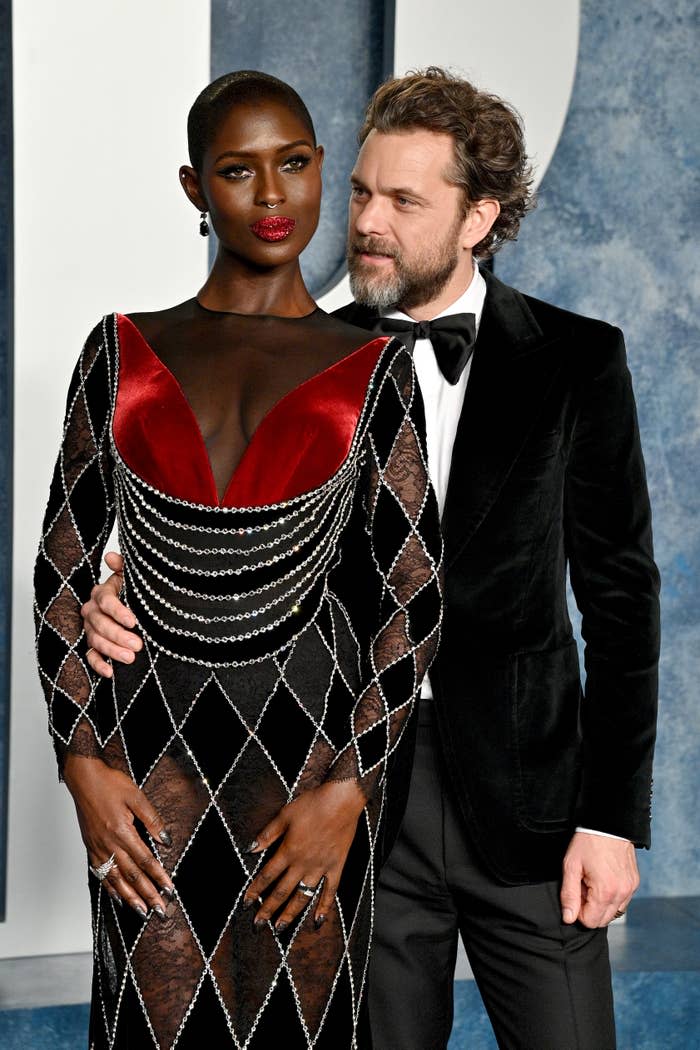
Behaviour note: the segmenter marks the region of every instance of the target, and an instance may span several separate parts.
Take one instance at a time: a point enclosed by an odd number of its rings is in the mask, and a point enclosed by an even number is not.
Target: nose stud
[[[275,203],[271,203],[264,201],[260,201],[261,204],[269,209],[273,209],[279,206],[279,202]]]

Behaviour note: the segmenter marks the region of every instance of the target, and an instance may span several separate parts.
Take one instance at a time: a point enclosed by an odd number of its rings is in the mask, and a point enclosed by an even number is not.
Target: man
[[[515,235],[530,202],[530,177],[519,120],[505,103],[442,71],[432,69],[383,84],[369,104],[352,181],[347,258],[356,302],[339,313],[363,328],[394,332],[412,347],[425,401],[429,465],[441,508],[446,550],[446,607],[441,645],[423,689],[409,797],[389,799],[396,840],[380,876],[370,1003],[375,1050],[435,1050],[446,1047],[452,1020],[452,990],[457,940],[461,934],[500,1046],[532,1050],[607,1050],[615,1045],[606,925],[625,909],[639,882],[634,847],[648,847],[658,645],[658,578],[652,557],[649,507],[634,402],[620,331],[524,296],[473,265]],[[130,636],[104,616],[109,613],[129,627],[129,614],[117,601],[115,580],[97,589],[85,609],[92,667],[110,673],[98,653],[121,659]],[[587,677],[584,697],[565,596],[566,565],[582,615]],[[412,740],[395,757],[410,769]]]

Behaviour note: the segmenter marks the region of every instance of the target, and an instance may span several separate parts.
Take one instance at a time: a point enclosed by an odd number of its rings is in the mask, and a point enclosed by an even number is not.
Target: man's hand
[[[142,649],[142,640],[130,629],[135,627],[137,622],[133,614],[118,598],[122,585],[123,559],[117,552],[109,552],[104,559],[113,573],[104,583],[96,585],[92,590],[90,600],[81,608],[89,649],[87,659],[92,669],[103,677],[112,677],[112,666],[103,657],[126,663],[133,662],[135,653]]]
[[[569,925],[578,919],[584,925],[591,928],[606,926],[620,913],[625,911],[640,882],[634,847],[630,841],[577,832],[573,836],[563,862],[563,881],[560,895],[563,921]]]

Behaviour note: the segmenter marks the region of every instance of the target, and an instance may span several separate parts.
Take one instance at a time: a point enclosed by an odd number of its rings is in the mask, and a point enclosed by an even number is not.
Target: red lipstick
[[[263,240],[270,242],[277,242],[281,241],[290,235],[293,231],[296,225],[296,220],[283,216],[270,216],[259,220],[250,226],[251,231],[258,237]]]

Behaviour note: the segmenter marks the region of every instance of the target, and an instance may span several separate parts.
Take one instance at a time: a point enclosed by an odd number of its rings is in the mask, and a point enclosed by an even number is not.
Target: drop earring
[[[205,237],[209,236],[210,230],[209,225],[207,221],[207,212],[202,210],[201,215],[201,219],[199,227],[199,231],[201,236]]]

